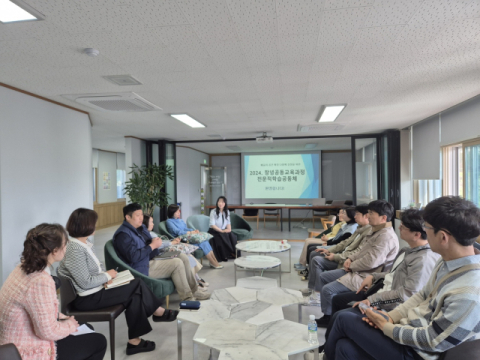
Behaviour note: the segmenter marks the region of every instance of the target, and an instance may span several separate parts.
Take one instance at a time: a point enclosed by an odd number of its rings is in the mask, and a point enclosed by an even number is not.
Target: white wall
[[[0,86],[0,249],[1,253],[0,276],[2,283],[19,262],[25,237],[29,229],[43,222],[56,222],[64,225],[72,211],[79,207],[93,208],[92,151],[91,126],[87,115]]]
[[[209,157],[207,154],[187,148],[177,146],[176,149],[177,181],[177,201],[182,203],[182,218],[186,221],[189,215],[200,214],[200,201],[201,173],[200,166],[206,160],[208,165]]]
[[[116,174],[117,166],[117,154],[112,152],[98,151],[98,157],[99,159],[98,164],[97,191],[98,197],[97,201],[99,204],[115,202],[117,201],[117,178]],[[104,189],[104,181],[103,179],[104,173],[109,173],[110,179],[110,189]]]

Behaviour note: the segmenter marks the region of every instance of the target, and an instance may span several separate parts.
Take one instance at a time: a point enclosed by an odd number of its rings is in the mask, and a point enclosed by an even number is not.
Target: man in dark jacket
[[[171,278],[179,295],[181,300],[204,300],[209,298],[211,294],[201,291],[197,291],[198,287],[190,266],[189,260],[185,254],[181,254],[177,257],[173,259],[154,259],[159,253],[159,249],[162,244],[162,240],[157,237],[152,239],[149,232],[143,224],[143,212],[141,207],[138,203],[133,203],[123,207],[124,221],[114,234],[113,239],[113,244],[116,252],[120,259],[133,268],[147,276],[154,278]]]

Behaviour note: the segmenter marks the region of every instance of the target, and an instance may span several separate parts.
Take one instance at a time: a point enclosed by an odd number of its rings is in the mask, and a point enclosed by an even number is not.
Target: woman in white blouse
[[[223,196],[221,196],[217,199],[216,208],[211,211],[210,216],[210,228],[208,232],[214,236],[210,241],[210,245],[211,245],[216,258],[219,262],[224,261],[228,261],[229,258],[235,258],[235,254],[237,241],[237,237],[231,230],[230,213],[228,209],[227,199]]]
[[[140,338],[150,332],[152,328],[148,319],[151,315],[154,322],[175,321],[178,311],[161,308],[161,302],[141,279],[135,279],[125,285],[109,289],[104,288],[106,284],[116,277],[117,273],[114,269],[106,271],[93,251],[93,244],[87,239],[94,234],[98,215],[94,210],[79,208],[70,215],[66,228],[70,236],[70,240],[67,246],[65,255],[57,271],[60,275],[71,280],[77,293],[77,297],[72,303],[77,310],[84,311],[95,310],[120,304],[124,304],[129,339],[126,350],[127,356],[143,352],[153,351],[156,343]]]

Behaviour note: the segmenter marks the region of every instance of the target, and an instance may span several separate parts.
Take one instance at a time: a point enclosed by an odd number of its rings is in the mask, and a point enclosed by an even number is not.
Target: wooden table
[[[308,205],[310,206],[292,205],[273,204],[257,205],[242,205],[236,204],[232,205],[228,205],[229,210],[233,210],[235,212],[236,209],[258,209],[256,210],[273,208],[282,210],[283,209],[288,209],[288,230],[291,231],[291,210],[338,210],[347,206],[345,205],[335,206],[329,205]],[[280,211],[280,215],[281,231],[283,231],[283,211]],[[207,209],[214,209],[216,205],[208,205],[204,207]]]

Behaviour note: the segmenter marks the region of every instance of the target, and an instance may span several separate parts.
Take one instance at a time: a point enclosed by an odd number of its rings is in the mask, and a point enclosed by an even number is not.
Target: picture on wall
[[[108,172],[103,172],[103,189],[106,190],[110,190],[111,188],[111,180],[110,173]]]

